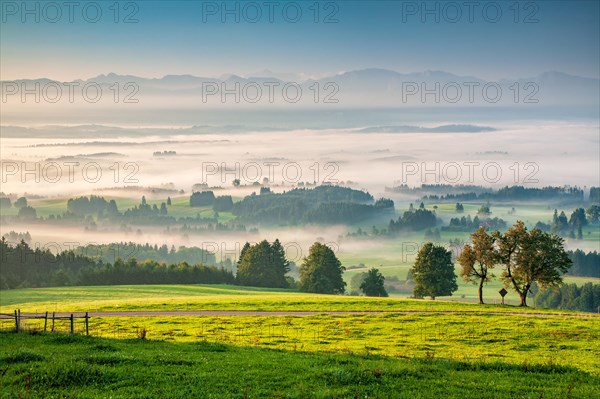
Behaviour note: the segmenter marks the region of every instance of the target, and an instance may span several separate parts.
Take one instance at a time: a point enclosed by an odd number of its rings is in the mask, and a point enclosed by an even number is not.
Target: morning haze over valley
[[[0,380],[6,397],[147,398],[592,398],[600,395],[600,320],[600,8],[596,1],[310,1],[194,1],[2,1],[0,32],[0,172]]]

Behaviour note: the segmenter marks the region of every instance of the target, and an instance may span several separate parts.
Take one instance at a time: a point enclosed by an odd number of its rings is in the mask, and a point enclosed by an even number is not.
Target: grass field
[[[316,295],[230,286],[119,286],[115,287],[76,287],[0,291],[1,313],[8,313],[19,307],[24,312],[95,310],[124,311],[122,316],[90,318],[90,337],[66,335],[69,321],[56,321],[55,334],[0,333],[0,382],[3,387],[1,397],[106,397],[108,391],[113,398],[139,397],[302,398],[368,397],[373,398],[591,398],[600,393],[600,315],[488,305],[484,306],[437,301]],[[387,313],[339,314],[313,314],[306,316],[185,316],[127,316],[126,310],[210,309],[217,310],[312,310],[321,312],[335,310],[379,310]],[[25,328],[42,330],[42,320],[25,321]],[[6,331],[13,322],[9,318],[2,323]],[[78,320],[75,329],[80,333],[84,326]],[[140,331],[146,331],[145,340],[140,339]]]
[[[19,307],[23,312],[66,311],[108,311],[149,310],[246,310],[269,311],[301,310],[312,311],[405,311],[409,310],[424,311],[486,311],[503,312],[514,311],[516,307],[490,304],[482,306],[473,304],[444,301],[416,300],[405,298],[373,298],[353,296],[338,296],[311,294],[282,290],[222,285],[132,285],[125,286],[61,287],[0,291],[0,313],[8,313]],[[562,311],[527,308],[516,310],[520,312],[539,313],[566,313]]]
[[[370,354],[358,355],[300,352],[242,347],[205,341],[190,343],[173,343],[161,341],[115,340],[50,334],[37,336],[0,333],[0,363],[2,390],[1,397],[39,398],[43,397],[96,398],[391,398],[552,398],[560,399],[597,397],[600,378],[569,366],[520,364],[516,365],[493,361],[473,362],[435,358],[415,359],[401,359]]]

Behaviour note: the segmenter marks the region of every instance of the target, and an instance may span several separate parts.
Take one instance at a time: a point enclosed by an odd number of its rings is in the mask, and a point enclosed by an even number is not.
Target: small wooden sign
[[[504,299],[505,295],[509,292],[504,288],[502,288],[499,292],[502,298],[502,305],[504,305]]]

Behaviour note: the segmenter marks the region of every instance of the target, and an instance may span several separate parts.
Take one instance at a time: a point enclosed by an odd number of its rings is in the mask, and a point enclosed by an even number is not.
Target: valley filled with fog
[[[509,186],[540,187],[553,186],[579,186],[587,199],[590,187],[599,180],[597,121],[581,118],[560,121],[544,120],[503,121],[486,118],[480,122],[451,119],[419,123],[413,120],[407,122],[398,114],[395,120],[388,115],[384,124],[322,129],[257,129],[241,126],[193,126],[185,127],[149,126],[71,125],[9,126],[3,128],[2,192],[15,198],[26,195],[41,217],[65,212],[67,198],[93,195],[116,199],[120,210],[138,204],[143,196],[150,202],[159,204],[168,198],[178,199],[178,208],[168,214],[195,216],[198,210],[187,206],[192,192],[210,190],[219,196],[232,196],[235,201],[259,192],[263,186],[280,193],[299,187],[310,188],[321,185],[338,185],[369,192],[375,198],[391,198],[395,203],[396,212],[357,224],[288,224],[251,223],[245,225],[245,231],[213,231],[181,232],[178,224],[166,226],[160,223],[100,223],[92,228],[86,223],[67,223],[50,220],[32,222],[9,217],[2,220],[1,233],[28,231],[36,244],[57,251],[93,244],[125,242],[174,246],[199,247],[215,253],[220,260],[236,259],[244,243],[278,238],[285,244],[288,258],[300,264],[314,240],[330,243],[349,264],[371,263],[392,270],[413,260],[415,245],[424,243],[423,234],[400,233],[400,238],[376,237],[366,239],[349,236],[355,229],[385,228],[390,220],[406,211],[410,203],[419,204],[422,196],[392,189],[403,186],[413,188],[423,185],[480,186],[493,189]],[[530,223],[549,221],[553,209],[561,206],[560,202],[548,204],[544,210],[529,211],[526,205],[519,209],[518,218],[528,217]],[[597,241],[571,241],[568,247],[590,250],[600,249]],[[438,211],[439,220],[446,224],[453,215]],[[200,210],[203,217],[214,217],[208,210]],[[519,201],[499,204],[509,209]]]

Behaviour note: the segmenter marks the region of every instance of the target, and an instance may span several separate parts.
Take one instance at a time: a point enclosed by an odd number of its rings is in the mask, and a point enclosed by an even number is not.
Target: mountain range
[[[472,76],[462,76],[443,71],[429,71],[409,73],[402,73],[385,69],[371,68],[341,73],[319,79],[292,80],[295,74],[276,74],[267,70],[245,77],[233,74],[229,74],[216,78],[187,75],[167,75],[161,78],[146,78],[132,75],[104,74],[89,79],[73,81],[81,85],[95,83],[107,88],[118,84],[124,94],[133,87],[124,85],[131,84],[136,86],[135,98],[152,106],[183,108],[195,105],[211,104],[215,106],[284,104],[310,106],[389,107],[414,106],[522,106],[600,106],[600,79],[576,76],[554,71],[542,73],[533,77],[490,81]],[[31,88],[36,82],[43,86],[53,81],[47,78],[10,81]],[[7,103],[16,102],[20,97],[7,95]],[[3,92],[10,82],[2,81]],[[221,95],[221,89],[227,90],[230,94]],[[239,95],[237,100],[234,91]]]

